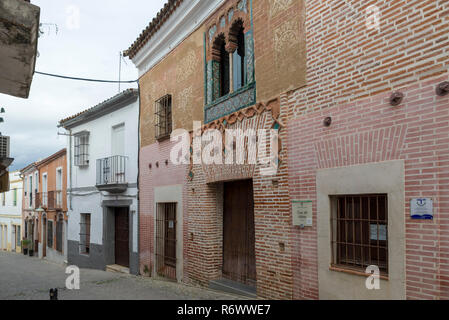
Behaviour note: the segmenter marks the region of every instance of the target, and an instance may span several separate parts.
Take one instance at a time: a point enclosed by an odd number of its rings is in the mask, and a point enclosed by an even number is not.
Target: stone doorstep
[[[256,288],[237,282],[226,279],[221,279],[217,280],[213,280],[209,282],[209,288],[213,290],[218,291],[225,292],[242,296],[253,299],[257,299],[257,295]]]
[[[130,274],[130,270],[129,268],[117,265],[109,265],[105,267],[107,272],[119,273],[126,274]]]

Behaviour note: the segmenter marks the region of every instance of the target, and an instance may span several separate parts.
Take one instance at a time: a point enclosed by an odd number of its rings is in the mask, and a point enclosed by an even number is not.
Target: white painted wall
[[[30,198],[36,196],[36,190],[39,190],[39,177],[38,170],[31,170],[24,174],[23,187],[24,191],[26,194],[25,198],[26,200],[24,205],[24,209],[29,209],[31,208],[36,204],[34,203],[35,199],[33,199],[33,206],[30,206]],[[30,185],[30,178],[32,182]]]
[[[7,226],[7,232],[6,236],[2,234],[0,235],[0,239],[6,239],[6,243],[4,249],[10,249],[15,246],[16,241],[12,237],[13,225],[21,225],[21,233],[23,232],[22,227],[22,208],[23,186],[23,182],[20,176],[20,172],[16,171],[9,174],[10,186],[10,191],[5,194],[5,206],[3,206],[2,198],[0,195],[0,225]],[[16,205],[14,205],[14,189],[17,189],[17,200]],[[1,246],[1,240],[0,243],[0,249],[2,249]],[[22,237],[20,235],[20,240]],[[2,232],[0,229],[0,233]]]
[[[137,199],[138,157],[138,127],[139,99],[131,104],[116,111],[73,128],[71,132],[72,135],[85,131],[89,131],[89,165],[85,167],[74,166],[74,141],[72,137],[72,148],[68,155],[68,210],[69,217],[68,226],[68,241],[80,241],[80,214],[91,214],[91,244],[103,245],[103,209],[101,205],[104,200],[134,200],[130,212],[138,210]],[[126,192],[117,196],[96,190],[97,160],[112,156],[113,150],[112,144],[113,128],[123,123],[125,127],[125,135],[124,156],[128,156],[126,167],[126,176],[129,186]],[[137,235],[133,239],[133,251],[137,253]],[[68,140],[68,151],[70,148],[70,140]],[[69,184],[72,176],[72,185]]]
[[[72,188],[79,188],[95,186],[96,182],[96,160],[112,156],[112,131],[113,127],[123,123],[125,124],[125,155],[129,157],[127,165],[127,178],[129,183],[136,183],[138,174],[137,162],[138,160],[138,124],[139,102],[137,101],[112,113],[84,124],[72,129],[72,134],[76,134],[85,131],[90,131],[89,142],[89,165],[85,167],[80,167],[72,166]],[[74,139],[72,139],[72,165],[74,162],[73,153],[74,155]]]

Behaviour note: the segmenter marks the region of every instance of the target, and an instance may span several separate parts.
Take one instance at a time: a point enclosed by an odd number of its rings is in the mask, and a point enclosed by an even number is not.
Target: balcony
[[[51,191],[47,192],[39,193],[37,197],[36,198],[36,208],[41,207],[46,210],[63,210],[63,204],[64,204],[63,200],[65,193],[62,191]]]
[[[59,190],[60,191],[54,191],[53,194],[55,201],[54,200],[55,205],[54,205],[56,210],[62,210],[63,208],[63,192]]]
[[[40,199],[40,204],[42,208],[47,209],[48,209],[48,193],[46,192],[42,192],[44,193],[39,193],[38,199]]]
[[[98,190],[116,194],[122,193],[126,191],[128,187],[126,172],[127,157],[121,156],[115,156],[97,160],[97,179],[96,186]]]
[[[25,209],[26,209],[30,210],[39,208],[40,203],[40,199],[39,194],[35,192],[29,193],[30,192],[25,192],[25,200],[24,198],[25,204]]]

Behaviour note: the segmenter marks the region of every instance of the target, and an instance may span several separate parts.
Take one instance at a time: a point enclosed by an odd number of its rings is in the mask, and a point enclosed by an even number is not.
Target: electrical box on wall
[[[292,205],[293,223],[294,226],[303,227],[301,228],[308,227],[312,227],[313,225],[313,202],[311,201],[303,201],[297,200],[299,201],[293,201]]]

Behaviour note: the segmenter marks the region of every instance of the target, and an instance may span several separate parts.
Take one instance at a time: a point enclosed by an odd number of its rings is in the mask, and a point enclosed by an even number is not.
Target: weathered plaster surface
[[[11,95],[24,98],[28,97],[35,65],[37,50],[38,30],[39,26],[40,8],[22,0],[1,0],[0,6],[0,92]]]

